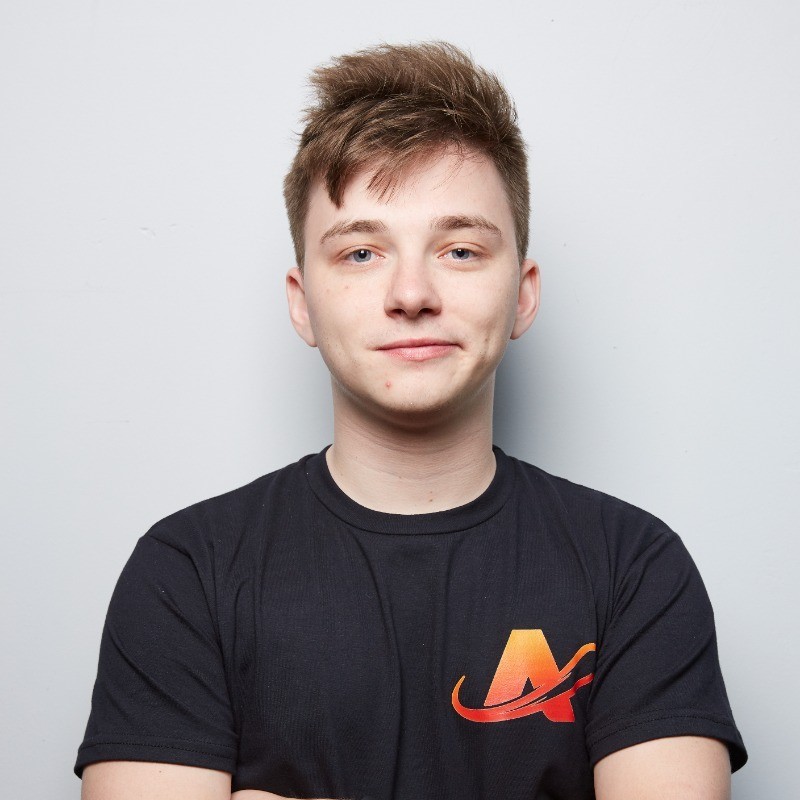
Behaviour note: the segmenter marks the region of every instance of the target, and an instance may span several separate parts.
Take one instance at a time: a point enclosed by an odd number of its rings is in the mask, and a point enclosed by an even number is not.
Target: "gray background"
[[[680,1],[509,2],[289,3],[151,0],[75,2],[5,0],[0,9],[0,330],[2,397],[2,651],[2,775],[6,797],[78,798],[80,784],[69,772],[85,725],[103,617],[114,582],[136,539],[156,520],[185,505],[249,481],[329,442],[328,379],[319,358],[292,333],[285,309],[282,277],[293,262],[280,194],[310,68],[330,56],[376,42],[445,38],[470,49],[479,62],[497,71],[515,96],[530,146],[534,184],[532,255],[542,263],[545,305],[531,333],[511,346],[499,380],[496,441],[510,452],[558,474],[622,497],[661,516],[681,534],[698,562],[715,606],[722,662],[734,710],[752,759],[733,781],[737,800],[800,797],[797,757],[797,528],[794,496],[798,480],[798,289],[800,15],[797,2]]]

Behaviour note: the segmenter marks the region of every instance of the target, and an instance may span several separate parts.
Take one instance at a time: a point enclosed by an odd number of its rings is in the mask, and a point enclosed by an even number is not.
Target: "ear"
[[[533,322],[538,311],[540,298],[540,276],[538,264],[533,259],[525,259],[522,263],[520,269],[520,278],[516,316],[510,339],[517,339],[525,333]]]
[[[304,285],[304,277],[299,268],[293,267],[286,275],[286,289],[290,318],[295,329],[300,336],[309,346],[316,347],[316,340],[312,328],[309,316]]]

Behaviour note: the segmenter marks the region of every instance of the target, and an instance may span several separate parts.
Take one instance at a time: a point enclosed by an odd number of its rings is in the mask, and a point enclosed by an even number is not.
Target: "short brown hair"
[[[382,193],[391,190],[403,171],[443,147],[476,150],[490,158],[504,182],[515,223],[516,243],[521,262],[527,250],[529,223],[529,191],[525,145],[518,127],[514,103],[496,76],[475,64],[468,54],[446,42],[429,42],[412,45],[382,45],[335,58],[332,62],[313,71],[310,81],[316,96],[316,103],[306,109],[298,150],[284,182],[284,195],[298,266],[302,268],[305,256],[303,231],[312,183],[322,179],[332,202],[340,207],[348,181],[357,173],[368,168],[374,170],[369,187]]]

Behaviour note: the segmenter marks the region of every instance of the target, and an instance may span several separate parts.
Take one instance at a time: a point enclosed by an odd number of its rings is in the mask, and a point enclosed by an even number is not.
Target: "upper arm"
[[[727,747],[719,741],[705,737],[682,736],[650,740],[615,752],[598,761],[594,770],[596,800],[730,800],[730,761]]]
[[[81,800],[231,800],[231,774],[221,771],[173,764],[127,761],[105,761],[91,764],[84,769]]]
[[[713,611],[699,572],[678,536],[659,521],[622,505],[608,511],[605,528],[616,533],[609,535],[610,561],[613,565],[610,595],[601,609],[604,616],[597,643],[597,656],[587,709],[586,737],[591,763],[638,744],[670,737],[703,737],[727,743],[731,754],[727,769],[743,766],[747,755],[732,716],[719,665]]]
[[[196,555],[148,535],[141,539],[121,575],[111,600],[101,642],[99,664],[92,699],[92,710],[76,764],[77,774],[89,764],[102,762],[171,763],[231,773],[236,769],[238,744],[222,649],[217,632],[216,618],[203,578],[208,569]]]

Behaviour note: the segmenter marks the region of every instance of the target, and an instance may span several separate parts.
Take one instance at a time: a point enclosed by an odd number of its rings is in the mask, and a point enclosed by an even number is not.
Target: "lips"
[[[420,362],[445,356],[454,351],[458,346],[452,342],[440,339],[423,338],[419,339],[408,339],[396,341],[379,347],[378,350],[401,360]]]

